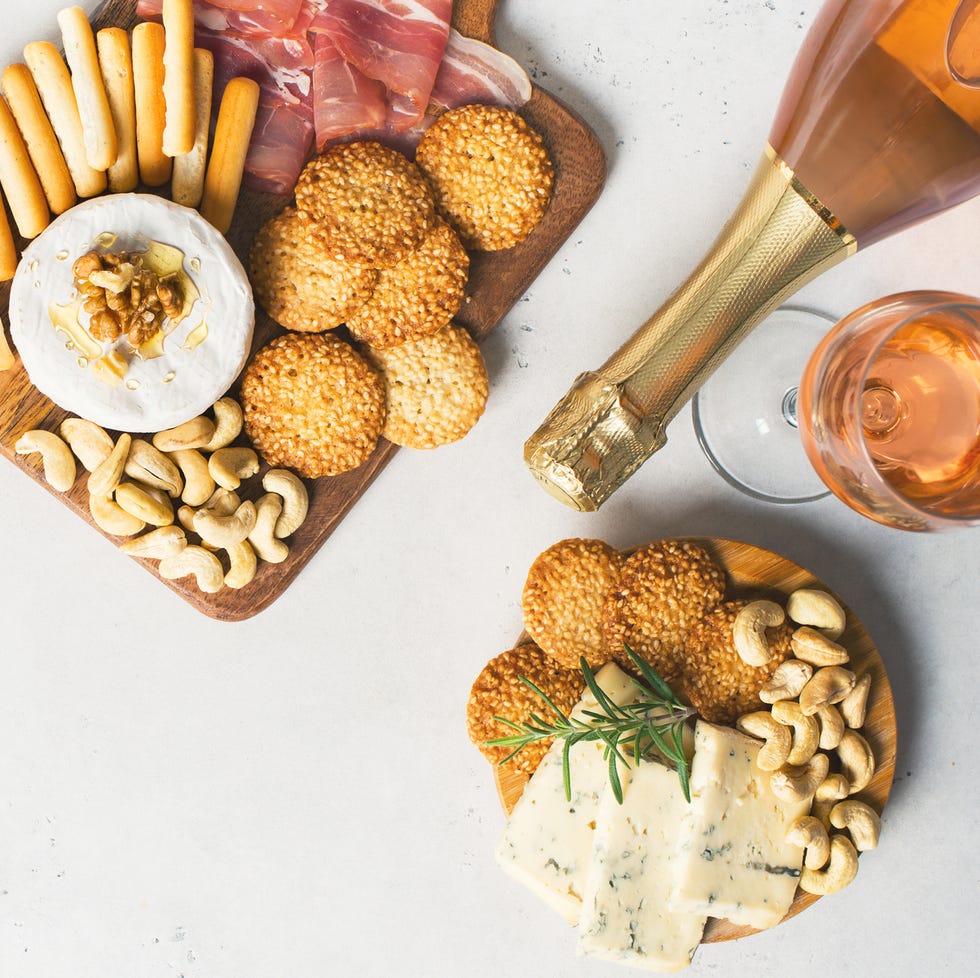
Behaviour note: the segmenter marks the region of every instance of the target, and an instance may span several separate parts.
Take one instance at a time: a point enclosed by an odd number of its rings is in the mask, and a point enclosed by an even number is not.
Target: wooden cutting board
[[[784,605],[789,593],[801,588],[818,588],[834,595],[847,613],[847,628],[838,641],[849,651],[851,658],[850,668],[859,675],[871,674],[871,686],[866,723],[860,732],[870,743],[876,759],[876,770],[873,780],[859,796],[881,814],[889,796],[894,776],[897,744],[897,724],[893,696],[883,662],[867,630],[841,598],[808,571],[784,557],[750,544],[715,538],[689,538],[690,542],[703,546],[726,572],[728,580],[727,599],[747,597],[769,597]],[[529,777],[505,766],[494,767],[496,785],[505,811],[509,813],[521,795]],[[701,943],[721,942],[758,933],[755,928],[735,925],[724,919],[709,918]],[[797,896],[783,921],[794,917],[818,900],[817,896],[797,890]],[[524,632],[516,644],[531,640]],[[860,858],[877,858],[873,852]],[[861,885],[860,874],[852,885]]]
[[[523,244],[503,252],[473,254],[466,302],[456,318],[479,339],[487,335],[525,291],[597,199],[606,176],[603,148],[584,122],[547,92],[534,86],[533,97],[521,112],[542,136],[554,162],[556,175],[553,198],[543,221]],[[307,521],[290,542],[290,555],[282,565],[261,564],[253,583],[239,591],[225,589],[215,595],[204,595],[193,585],[193,578],[163,583],[205,614],[221,620],[241,620],[258,613],[281,595],[392,457],[397,448],[383,441],[372,457],[355,471],[309,483],[311,506]],[[28,460],[15,454],[13,446],[21,432],[34,428],[56,430],[67,414],[33,388],[19,361],[15,368],[0,375],[0,453],[43,487],[50,490],[38,468],[36,456]],[[243,191],[228,238],[243,261],[259,227],[286,204],[286,198]],[[497,0],[456,0],[452,22],[462,34],[492,43]],[[135,0],[107,0],[93,17],[94,25],[130,27],[136,22]],[[85,480],[80,477],[69,494],[52,493],[101,534],[90,518]],[[282,330],[258,309],[252,351],[263,345]],[[0,285],[0,308],[6,313],[10,285]],[[149,572],[157,576],[155,561],[141,561]],[[53,24],[38,25],[39,34],[50,35]]]

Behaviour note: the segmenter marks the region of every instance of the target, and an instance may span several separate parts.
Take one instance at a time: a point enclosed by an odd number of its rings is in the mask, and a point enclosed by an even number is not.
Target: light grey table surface
[[[510,646],[521,629],[520,592],[533,556],[562,536],[598,536],[622,547],[665,535],[721,535],[771,548],[806,566],[843,595],[875,637],[894,685],[899,721],[898,769],[879,850],[864,857],[856,884],[771,933],[699,951],[691,974],[832,976],[964,976],[976,973],[980,754],[976,742],[979,530],[932,536],[907,535],[865,521],[833,499],[794,508],[753,503],[718,479],[698,450],[687,410],[675,421],[668,446],[596,515],[575,515],[535,488],[521,460],[521,444],[580,370],[599,365],[693,267],[730,211],[761,151],[785,75],[819,5],[817,0],[541,0],[531,5],[502,0],[497,42],[592,125],[608,153],[608,183],[596,207],[484,345],[492,383],[488,413],[465,441],[430,453],[401,452],[284,596],[264,614],[242,624],[216,624],[191,609],[5,462],[0,473],[0,573],[4,630],[0,676],[0,970],[4,978],[304,978],[351,974],[372,977],[621,976],[621,968],[575,958],[573,936],[559,919],[498,872],[491,855],[503,821],[488,765],[465,737],[464,714],[469,686],[487,659]],[[800,299],[839,315],[879,295],[915,287],[980,292],[980,202],[974,202],[852,259],[805,290]],[[23,42],[53,35],[59,0],[5,1],[0,64],[18,59]]]

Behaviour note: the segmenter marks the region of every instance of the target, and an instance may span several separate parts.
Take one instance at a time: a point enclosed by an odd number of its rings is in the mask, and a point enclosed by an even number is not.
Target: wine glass
[[[936,530],[980,524],[980,300],[949,292],[918,291],[899,294],[873,301],[845,317],[819,342],[804,370],[799,389],[798,424],[803,447],[816,472],[836,496],[862,514],[884,524],[910,530]]]
[[[827,331],[829,316],[812,310],[788,306],[770,317],[694,397],[692,415],[698,441],[714,468],[732,485],[755,498],[777,503],[802,503],[833,493],[859,513],[884,524],[910,530],[937,530],[980,523],[980,300],[949,292],[917,291],[880,298],[854,311]]]

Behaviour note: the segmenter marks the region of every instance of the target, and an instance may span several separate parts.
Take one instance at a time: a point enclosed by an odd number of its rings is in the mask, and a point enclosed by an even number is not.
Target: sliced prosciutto
[[[379,81],[385,86],[391,111],[389,121],[396,131],[410,129],[423,118],[449,36],[452,0],[328,0],[325,11],[316,15],[316,29],[327,34],[343,57],[367,77]]]
[[[256,80],[261,90],[258,113],[245,166],[245,184],[253,189],[280,194],[290,194],[310,150],[314,132],[312,78],[315,54],[306,38],[245,38],[198,29],[195,34],[195,44],[212,51],[215,59],[214,102],[216,108],[226,84],[232,77],[243,76]]]
[[[325,144],[356,131],[383,129],[386,123],[388,108],[385,99],[385,89],[381,82],[369,78],[344,59],[329,36],[325,34],[316,34],[314,43],[315,61],[313,72],[313,99],[317,150],[322,150]]]
[[[216,32],[226,31],[243,36],[285,37],[304,35],[312,20],[312,12],[304,19],[300,16],[309,0],[231,0],[194,0],[193,4],[195,24],[199,27]],[[162,15],[163,0],[138,0],[136,11],[138,16],[146,20],[159,20]]]
[[[480,41],[465,37],[452,28],[430,98],[430,102],[445,109],[476,103],[503,105],[515,110],[531,99],[532,85],[527,74],[520,65],[506,54]]]
[[[251,189],[281,195],[291,194],[301,170],[306,161],[313,139],[314,125],[311,99],[295,103],[287,103],[264,91],[260,95],[259,107],[245,164],[244,184]]]

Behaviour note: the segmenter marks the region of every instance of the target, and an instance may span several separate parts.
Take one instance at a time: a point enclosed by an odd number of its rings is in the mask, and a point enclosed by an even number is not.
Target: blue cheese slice
[[[695,731],[695,751],[690,780],[692,803],[681,828],[678,855],[673,867],[673,884],[669,904],[673,910],[728,919],[732,923],[760,928],[772,927],[784,917],[793,901],[802,865],[803,850],[784,841],[790,823],[809,810],[810,802],[786,803],[772,793],[768,773],[760,770],[756,762],[761,743],[736,731],[699,721]]]
[[[608,762],[604,759],[602,743],[579,743],[570,753],[571,800],[565,798],[562,762],[563,745],[556,741],[542,760],[512,812],[496,850],[497,863],[512,877],[525,885],[572,924],[578,920],[592,851],[593,837],[601,798],[608,783]],[[609,663],[596,674],[599,687],[617,704],[624,705],[637,699],[637,687],[615,663]],[[588,691],[572,713],[581,717],[584,710],[595,709],[598,704]]]
[[[689,806],[683,794],[677,773],[656,762],[643,762],[623,776],[624,798],[621,806],[607,788],[599,807],[590,872],[587,879],[579,925],[577,953],[660,972],[676,972],[688,966],[701,938],[708,914],[676,912],[667,908],[673,867],[678,851],[678,835]]]

